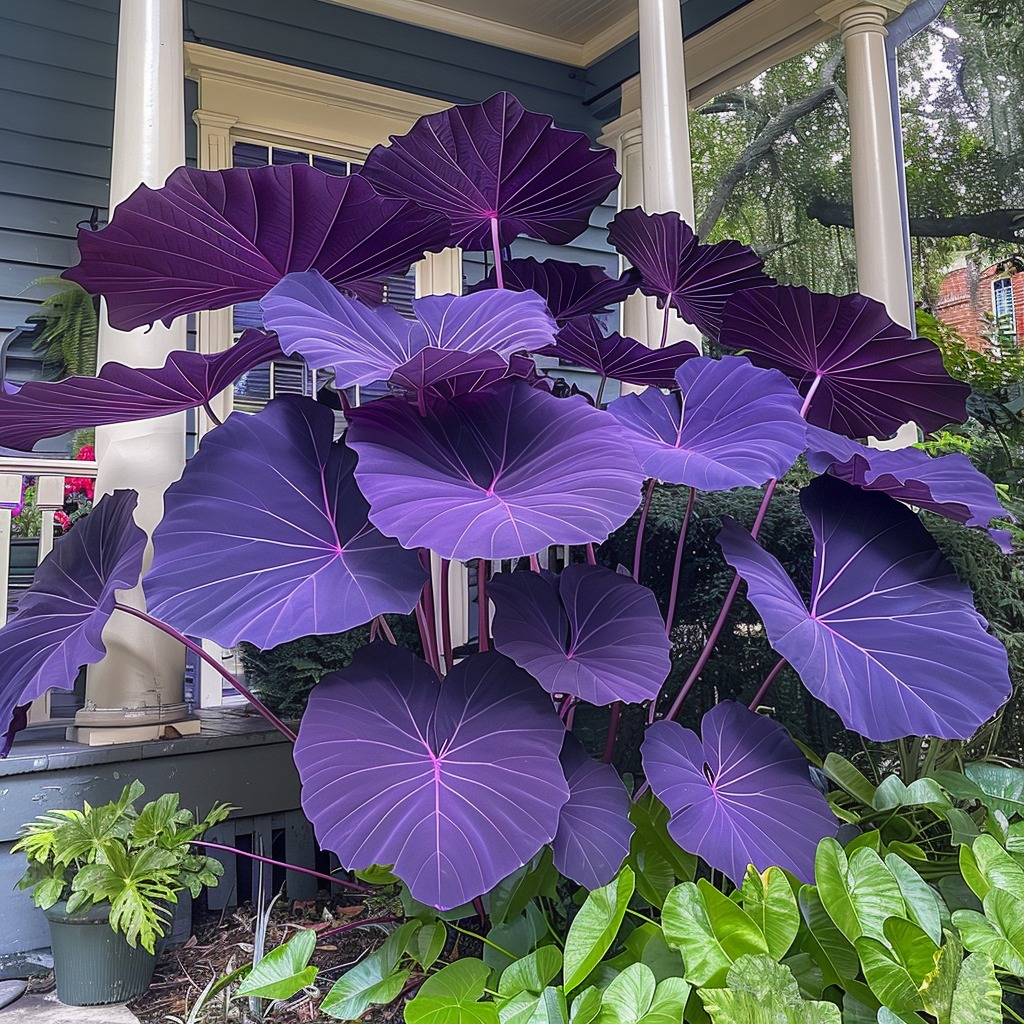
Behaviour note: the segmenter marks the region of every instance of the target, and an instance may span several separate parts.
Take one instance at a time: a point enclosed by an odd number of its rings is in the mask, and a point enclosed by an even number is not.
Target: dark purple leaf
[[[492,352],[507,361],[513,353],[538,349],[550,344],[556,327],[542,299],[534,293],[492,292],[463,297],[449,295],[425,297],[414,301],[415,322],[404,319],[393,307],[370,308],[358,300],[342,294],[314,271],[286,276],[261,302],[265,324],[277,332],[286,353],[300,353],[313,368],[333,368],[337,386],[342,388],[385,380],[423,349],[430,348],[468,353]]]
[[[18,726],[15,709],[35,699],[52,687],[71,690],[82,665],[98,663],[106,653],[101,631],[114,611],[116,591],[135,587],[141,571],[147,535],[132,520],[138,497],[134,491],[116,491],[98,501],[92,512],[66,535],[56,540],[53,550],[35,572],[32,584],[19,602],[17,614],[0,630],[0,732],[7,748]]]
[[[154,559],[143,583],[151,612],[185,633],[207,637],[229,648],[244,639],[264,649],[304,635],[341,632],[387,612],[411,612],[427,579],[416,554],[383,535],[366,520],[367,506],[353,479],[354,452],[332,441],[334,422],[332,411],[308,399],[288,396],[274,400],[256,416],[236,415],[207,435],[181,477],[165,493],[165,515],[154,534]]]
[[[857,293],[841,297],[811,292],[801,287],[779,286],[745,291],[730,302],[722,321],[721,345],[744,352],[756,365],[781,368],[804,395],[818,382],[807,412],[808,422],[855,438],[891,436],[905,421],[914,421],[928,432],[953,421],[963,422],[967,416],[965,403],[970,387],[952,379],[944,369],[939,349],[926,339],[912,337],[908,331],[891,320],[882,304]]]
[[[412,396],[421,396],[426,400],[439,399],[446,402],[456,395],[482,390],[507,377],[516,376],[502,357],[492,352],[469,353],[426,347],[392,373],[388,383]],[[531,359],[528,365],[534,365]]]
[[[418,204],[383,198],[362,178],[332,176],[304,164],[212,171],[179,167],[157,191],[142,185],[117,207],[109,225],[100,231],[79,231],[82,262],[62,275],[105,297],[111,325],[126,330],[161,320],[166,324],[183,314],[260,298],[286,274],[314,269],[332,283],[371,298],[380,288],[364,283],[408,266],[428,251],[440,251],[450,231],[446,219]]]
[[[616,875],[626,857],[635,827],[629,818],[629,796],[615,768],[592,760],[576,737],[567,732],[560,758],[570,792],[569,800],[561,809],[557,831],[552,844],[554,864],[558,871],[590,890],[605,886]]]
[[[565,731],[547,696],[527,674],[493,651],[458,662],[440,685],[431,668],[407,651],[381,642],[358,650],[348,668],[326,676],[311,693],[293,753],[302,783],[302,806],[322,847],[335,853],[347,869],[362,869],[376,863],[391,864],[417,900],[444,910],[462,904],[485,892],[531,859],[556,833],[560,809],[570,795],[558,758]]]
[[[668,831],[682,848],[698,855],[739,886],[749,863],[761,871],[777,864],[806,882],[813,883],[815,849],[822,838],[836,835],[838,824],[824,797],[811,782],[808,763],[783,726],[732,701],[721,702],[704,715],[700,735],[674,722],[665,721],[649,726],[642,748],[643,768],[652,790],[671,812]]]
[[[1000,504],[995,487],[991,480],[975,468],[966,455],[957,453],[934,457],[917,448],[883,450],[866,446],[818,427],[809,426],[807,459],[812,472],[829,474],[865,490],[882,491],[899,500],[972,527],[987,527],[991,520],[1010,516]],[[995,535],[1004,531],[989,531]]]
[[[578,544],[601,541],[627,520],[639,504],[642,473],[615,421],[577,397],[559,399],[520,380],[506,380],[486,390],[457,397],[423,416],[402,399],[374,401],[350,412],[348,440],[359,455],[356,477],[370,504],[370,519],[388,536],[396,536],[405,547],[428,547],[447,558],[509,558],[535,552],[553,544]]]
[[[771,645],[789,661],[809,690],[838,713],[846,726],[873,740],[884,741],[908,735],[967,738],[996,712],[1010,694],[1006,651],[974,608],[970,589],[961,582],[915,514],[884,494],[865,492],[829,476],[816,478],[800,495],[814,535],[814,564],[810,611],[780,564],[732,520],[727,520],[718,538],[727,559],[747,582],[749,599],[761,614]]]
[[[805,425],[799,414],[800,397],[783,374],[754,367],[745,359],[734,357],[715,359],[702,356],[685,362],[675,374],[682,393],[665,394],[653,388],[615,400],[607,410],[620,421],[647,476],[708,491],[725,490],[740,486],[759,486],[786,473],[805,448]]]
[[[605,338],[597,321],[592,317],[578,317],[565,325],[556,336],[556,345],[542,350],[541,354],[555,356],[568,362],[587,367],[606,377],[639,385],[648,385],[659,388],[676,388],[675,371],[687,360],[695,357],[700,353],[690,342],[682,341],[661,349],[651,349],[634,340],[614,333]]]
[[[639,284],[639,273],[631,268],[616,279],[609,277],[601,267],[553,260],[538,261],[535,257],[507,261],[503,265],[503,287],[516,291],[532,290],[544,298],[553,317],[561,326],[573,319],[607,311],[607,308],[622,301],[636,290]],[[488,276],[470,289],[471,293],[497,288],[496,270],[492,270]]]
[[[671,668],[670,644],[665,634],[665,624],[652,591],[628,577],[601,566],[580,564],[567,567],[561,574],[525,572],[497,574],[488,585],[495,608],[493,628],[495,647],[527,671],[551,694],[573,694],[592,704],[605,705],[617,700],[633,703],[655,699]]]
[[[770,284],[774,281],[763,273],[761,259],[748,247],[732,240],[711,244],[700,243],[690,226],[675,212],[647,214],[640,207],[619,212],[609,226],[609,241],[641,274],[640,290],[645,294],[656,297],[660,308],[670,305],[685,319],[713,338],[718,336],[723,310],[728,300],[738,291]]]
[[[0,395],[0,445],[29,452],[40,439],[56,436],[71,430],[154,417],[201,406],[230,386],[248,370],[282,353],[275,335],[248,329],[231,349],[212,355],[182,351],[170,353],[163,367],[141,369],[114,362],[105,363],[97,377],[71,377],[56,383],[29,381],[14,395]]]
[[[521,233],[556,245],[570,242],[587,227],[590,213],[609,195],[619,181],[612,150],[593,150],[586,134],[555,128],[550,117],[529,112],[509,93],[501,92],[481,103],[453,107],[421,118],[408,133],[370,151],[361,172],[384,195],[412,200],[417,206],[443,214],[452,223],[448,244],[472,251],[492,249],[492,223],[496,222],[499,247],[508,245]]]

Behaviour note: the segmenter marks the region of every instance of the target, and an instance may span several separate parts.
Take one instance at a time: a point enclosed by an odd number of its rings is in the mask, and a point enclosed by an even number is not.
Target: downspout
[[[921,32],[939,16],[946,5],[947,0],[916,0],[900,15],[886,25],[888,35],[885,40],[890,99],[896,154],[897,170],[908,293],[910,298],[909,323],[915,324],[913,268],[909,215],[899,91],[897,52],[899,46]]]

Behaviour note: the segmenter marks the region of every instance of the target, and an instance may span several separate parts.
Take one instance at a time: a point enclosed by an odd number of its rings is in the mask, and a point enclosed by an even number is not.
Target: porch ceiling
[[[361,11],[579,67],[588,67],[617,49],[637,33],[637,0],[486,0],[324,0]],[[747,77],[832,35],[835,30],[814,13],[823,0],[682,0],[684,30],[694,36],[687,42],[699,51],[696,80],[687,67],[691,82],[742,80],[735,77],[740,69]]]

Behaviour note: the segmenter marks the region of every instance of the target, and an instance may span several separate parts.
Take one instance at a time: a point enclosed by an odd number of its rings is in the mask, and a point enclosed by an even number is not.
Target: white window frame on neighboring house
[[[199,84],[199,104],[193,116],[198,129],[198,167],[206,171],[232,168],[234,142],[250,142],[360,163],[375,145],[386,142],[390,134],[404,134],[420,116],[447,108],[447,102],[194,43],[185,42],[185,75]],[[429,255],[416,265],[416,295],[460,293],[462,286],[461,250],[455,249]],[[226,350],[233,342],[232,308],[198,314],[198,350],[209,354]],[[203,664],[197,692],[202,708],[222,705],[222,678]],[[465,620],[465,573],[452,571],[450,590],[453,626]],[[214,412],[222,419],[231,411],[232,396],[230,390],[217,398]],[[203,412],[196,427],[200,437],[212,424]],[[214,657],[231,656],[217,645],[203,641]]]
[[[995,327],[1000,335],[1009,336],[1013,342],[1018,342],[1017,317],[1013,289],[1013,276],[1003,276],[992,280],[992,309]],[[1001,303],[999,296],[999,292],[1005,292],[1009,303],[1000,310]]]

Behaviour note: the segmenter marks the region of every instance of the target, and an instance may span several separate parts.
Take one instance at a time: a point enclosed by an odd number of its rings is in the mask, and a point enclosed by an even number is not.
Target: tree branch
[[[706,238],[714,227],[738,184],[770,155],[772,148],[777,141],[791,132],[799,120],[821,106],[835,94],[834,76],[842,59],[842,48],[837,48],[829,57],[822,67],[819,77],[820,84],[818,88],[791,103],[771,119],[755,136],[721,178],[697,225],[698,237]]]
[[[1015,243],[1024,242],[1024,209],[1009,208],[989,211],[981,213],[944,216],[910,217],[910,234],[919,237],[959,237],[973,234],[988,238]],[[811,201],[806,210],[808,216],[827,226],[854,227],[853,207],[819,195]]]

